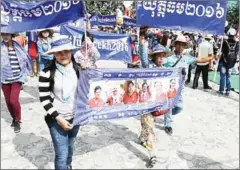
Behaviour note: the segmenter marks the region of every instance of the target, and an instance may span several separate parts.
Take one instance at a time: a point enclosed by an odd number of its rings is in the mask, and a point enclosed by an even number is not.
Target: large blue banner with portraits
[[[183,80],[181,68],[159,69],[156,69],[91,69],[81,70],[78,84],[76,106],[75,113],[74,124],[82,125],[98,121],[102,121],[114,119],[127,118],[150,113],[156,111],[162,110],[166,111],[176,106],[179,101],[183,86]]]
[[[125,34],[118,34],[102,32],[92,31],[87,31],[93,36],[94,42],[93,42],[100,54],[100,59],[105,60],[117,60],[124,61],[127,63],[132,63],[131,42],[129,35]],[[73,44],[77,47],[81,47],[82,36],[84,35],[84,30],[77,27],[67,25],[63,25],[60,30],[60,34],[72,36],[73,42]]]
[[[32,1],[28,2],[24,1],[6,0],[1,0],[1,22],[3,26],[1,29],[1,32],[11,33],[22,32],[39,29],[52,27],[66,22],[73,21],[85,16],[85,8],[83,2],[78,0],[68,1],[56,1],[52,0],[40,2]]]
[[[206,32],[214,34],[224,34],[225,23],[227,11],[227,1],[225,0],[218,1],[212,0],[193,0],[189,1],[177,0],[171,1],[163,0],[158,1],[138,1],[136,6],[137,10],[137,24],[142,25],[147,25],[152,27],[170,29],[189,31],[195,31]]]

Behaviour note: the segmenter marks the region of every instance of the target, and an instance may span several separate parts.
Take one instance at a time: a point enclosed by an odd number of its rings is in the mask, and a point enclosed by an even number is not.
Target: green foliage
[[[235,28],[237,29],[239,24],[239,2],[236,3],[238,4],[233,5],[229,5],[227,11],[227,20],[229,24],[230,27],[231,25]]]

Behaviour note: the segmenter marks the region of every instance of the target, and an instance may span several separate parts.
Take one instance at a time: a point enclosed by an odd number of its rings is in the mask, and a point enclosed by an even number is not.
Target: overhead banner
[[[78,0],[72,1],[57,1],[51,0],[42,2],[36,1],[27,2],[25,1],[1,0],[1,19],[5,19],[0,23],[4,22],[4,27],[0,28],[2,32],[13,33],[22,32],[39,29],[52,27],[66,22],[73,21],[80,18],[85,16],[85,8],[83,2]]]
[[[136,27],[137,25],[136,24],[136,20],[131,18],[127,18],[123,17],[123,25],[126,27]]]
[[[100,54],[100,59],[105,60],[119,60],[124,61],[127,63],[132,63],[131,48],[131,42],[130,37],[126,34],[118,34],[101,32],[93,31],[87,31],[93,35],[94,42],[93,42]],[[68,35],[72,36],[74,46],[81,47],[81,43],[82,37],[84,34],[84,30],[83,30],[79,28],[67,25],[63,25],[62,27],[61,25],[60,33],[63,35]]]
[[[80,75],[77,92],[76,109],[74,121],[74,124],[82,125],[98,121],[103,121],[107,120],[124,118],[137,116],[159,110],[166,110],[171,109],[177,105],[183,86],[183,80],[181,68],[172,68],[170,69],[94,69],[81,70]]]
[[[91,26],[115,26],[117,24],[116,15],[101,15],[97,13],[94,13],[89,19],[89,20],[91,24]]]
[[[224,27],[226,18],[227,10],[227,0],[216,1],[212,0],[207,1],[199,0],[184,1],[180,0],[170,1],[165,0],[163,1],[138,1],[136,6],[137,10],[137,25],[147,25],[151,27],[180,30],[191,31],[195,31],[206,32],[214,34],[224,34]]]

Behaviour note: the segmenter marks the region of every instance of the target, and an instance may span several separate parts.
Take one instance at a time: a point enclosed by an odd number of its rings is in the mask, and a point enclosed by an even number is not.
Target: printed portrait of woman
[[[170,88],[168,92],[168,98],[170,99],[175,97],[177,93],[177,83],[176,79],[171,79],[170,82]]]
[[[93,98],[89,100],[89,105],[91,108],[98,107],[104,107],[105,103],[103,99],[101,98],[102,88],[100,86],[96,86],[94,90],[94,98]]]
[[[118,105],[122,104],[122,96],[117,88],[113,88],[111,95],[108,97],[107,102],[109,105],[110,106],[114,105]]]
[[[125,92],[123,96],[123,102],[124,104],[128,104],[137,103],[139,99],[139,97],[138,93],[135,88],[133,81],[127,81],[127,87],[125,88]]]
[[[151,97],[151,93],[148,85],[145,81],[142,85],[142,89],[139,93],[139,102],[142,103],[150,101]]]
[[[167,92],[163,87],[163,83],[161,81],[157,81],[154,83],[154,87],[156,92],[155,99],[156,101],[163,100],[167,99]]]

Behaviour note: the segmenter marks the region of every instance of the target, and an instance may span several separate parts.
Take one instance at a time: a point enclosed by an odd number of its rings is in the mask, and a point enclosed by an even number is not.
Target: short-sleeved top
[[[137,103],[139,99],[139,95],[136,91],[134,92],[133,93],[131,96],[129,94],[125,93],[123,97],[123,102],[124,104],[128,104]]]
[[[213,55],[213,45],[209,42],[205,40],[205,42],[204,40],[201,44],[200,43],[197,51],[198,53],[198,57],[205,58],[206,58],[210,55]],[[207,63],[197,63],[197,65],[204,66],[209,64],[209,62],[205,62]]]

